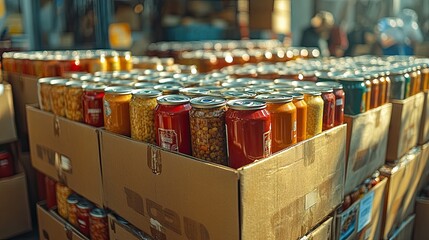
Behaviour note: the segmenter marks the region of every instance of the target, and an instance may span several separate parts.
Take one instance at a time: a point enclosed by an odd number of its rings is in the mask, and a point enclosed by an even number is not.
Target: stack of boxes
[[[198,160],[186,155],[170,152],[155,146],[80,123],[40,110],[37,106],[27,105],[26,110],[32,165],[39,171],[53,179],[61,182],[98,206],[109,210],[109,230],[111,239],[146,239],[144,232],[156,239],[307,239],[411,239],[414,223],[416,224],[415,240],[425,235],[424,223],[428,210],[429,200],[417,199],[416,209],[414,203],[428,176],[429,136],[429,101],[427,92],[417,94],[404,100],[396,100],[358,115],[344,117],[346,125],[341,125],[291,147],[270,157],[238,169],[234,169]],[[40,238],[65,239],[71,234],[75,239],[87,239],[52,211],[39,204],[38,209]],[[381,173],[378,184],[360,195],[358,199],[345,209],[340,206],[344,196],[349,195],[379,169]],[[23,85],[38,81],[29,78]]]
[[[18,154],[16,141],[17,139],[15,124],[11,85],[0,81],[0,146],[7,149],[6,159],[0,158],[0,168],[6,168],[7,165],[13,164],[14,174],[10,176],[0,177],[0,239],[7,239],[14,236],[31,231],[32,227],[27,189],[27,178],[21,163],[28,161],[28,157],[22,154]],[[2,152],[1,155],[4,156],[6,152]]]

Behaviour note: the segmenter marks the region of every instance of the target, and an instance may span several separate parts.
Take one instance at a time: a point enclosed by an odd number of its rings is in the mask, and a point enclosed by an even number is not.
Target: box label
[[[369,224],[371,220],[373,203],[374,197],[374,191],[372,191],[362,198],[360,204],[359,203],[360,207],[358,222],[358,232],[360,232],[365,226]]]
[[[354,204],[348,209],[344,212],[342,214],[341,223],[341,227],[340,240],[345,240],[349,238],[355,231],[355,227],[357,219],[357,215],[359,204]]]

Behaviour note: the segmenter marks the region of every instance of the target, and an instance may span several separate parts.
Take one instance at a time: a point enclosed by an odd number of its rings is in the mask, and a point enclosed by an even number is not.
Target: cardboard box
[[[421,158],[420,162],[422,174],[422,176],[420,179],[419,186],[418,184],[417,192],[420,193],[423,188],[429,184],[429,142],[421,146]]]
[[[41,110],[32,106],[27,106],[28,127],[31,153],[31,160],[34,168],[56,180],[64,182],[70,188],[84,197],[100,206],[103,206],[102,191],[102,183],[98,135],[98,129],[85,124],[69,120]],[[115,147],[116,151],[121,151],[120,149]]]
[[[26,113],[26,104],[33,104],[38,103],[37,84],[38,78],[36,77],[26,76],[14,73],[2,72],[7,80],[12,86],[13,94],[13,98],[15,106],[15,111],[17,123],[18,131],[20,136],[28,134],[27,126]]]
[[[385,203],[387,179],[384,179],[379,183],[360,199],[352,204],[348,209],[341,213],[337,213],[334,230],[334,239],[338,240],[353,239],[380,239],[382,227],[382,217]]]
[[[39,238],[45,240],[43,239],[52,240],[89,240],[80,233],[71,225],[64,220],[60,217],[52,212],[48,210],[41,204],[37,204],[37,212],[39,228]]]
[[[421,121],[419,134],[419,138],[418,142],[421,146],[422,145],[429,141],[429,91],[425,91],[424,94],[424,100],[422,116]]]
[[[16,131],[15,122],[14,108],[12,96],[12,89],[10,84],[4,83],[6,84],[0,84],[0,124],[1,128],[0,135],[0,144],[8,143],[17,140],[17,135]]]
[[[428,239],[428,232],[429,212],[429,200],[428,198],[418,197],[416,201],[416,212],[415,216],[414,235],[414,240],[424,240]]]
[[[308,234],[300,239],[301,240],[330,240],[332,235],[332,227],[333,219],[334,218],[330,217],[320,225],[314,230],[312,231]]]
[[[126,224],[117,219],[114,215],[110,214],[108,215],[109,223],[109,235],[110,239],[119,240],[152,240],[147,235],[134,227],[128,224]]]
[[[0,239],[5,239],[28,232],[32,230],[32,226],[29,206],[28,201],[26,178],[25,174],[19,166],[18,173],[10,177],[0,179]]]
[[[404,221],[401,225],[389,239],[390,240],[409,240],[413,238],[414,223],[415,219],[415,215],[411,215],[406,221]],[[427,234],[426,237],[425,239],[427,239]]]
[[[226,236],[230,239],[272,239],[276,238],[296,239],[308,232],[315,225],[320,222],[340,204],[343,194],[346,128],[344,125],[332,129],[265,159],[236,170],[223,166],[197,160],[187,156],[163,150],[157,147],[105,131],[100,132],[101,149],[105,205],[140,229],[158,239],[222,239]]]
[[[383,165],[385,161],[388,138],[389,127],[391,118],[392,104],[386,104],[370,111],[354,116],[345,116],[345,123],[347,123],[347,152],[346,170],[345,193],[348,194],[352,192],[355,187],[362,183],[365,179],[369,177],[378,169]]]
[[[383,166],[381,170],[381,174],[388,177],[388,188],[383,219],[383,239],[388,239],[394,232],[396,228],[410,216],[414,213],[415,201],[417,194],[418,185],[423,173],[424,166],[421,162],[421,151],[418,147],[412,150],[398,162]]]
[[[412,148],[417,145],[419,134],[420,124],[423,108],[424,95],[422,92],[404,100],[391,100],[392,105],[392,111],[388,142],[386,159],[389,161],[394,161],[399,159],[407,153]]]

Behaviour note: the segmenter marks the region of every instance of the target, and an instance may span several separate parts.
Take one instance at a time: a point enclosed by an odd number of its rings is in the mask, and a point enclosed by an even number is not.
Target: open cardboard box
[[[425,91],[424,94],[424,99],[423,110],[421,120],[419,135],[418,143],[421,145],[426,144],[424,143],[429,142],[429,91]]]
[[[347,123],[347,149],[345,191],[346,194],[351,193],[355,187],[361,183],[383,165],[385,161],[388,138],[389,127],[391,119],[392,105],[390,104],[386,104],[384,105],[361,114],[353,116],[345,116],[345,123]]]
[[[391,122],[389,129],[389,134],[386,157],[387,161],[396,161],[406,154],[409,150],[417,145],[419,135],[420,125],[422,117],[424,97],[424,93],[419,93],[404,100],[391,100],[392,106]]]
[[[74,191],[100,206],[103,206],[102,181],[99,148],[98,129],[85,124],[69,120],[41,110],[32,106],[27,106],[27,113],[32,165],[36,169],[57,181],[63,182]]]
[[[32,225],[28,200],[26,176],[20,164],[16,164],[16,174],[10,177],[0,179],[0,225],[0,239],[5,239],[28,232],[32,230]]]
[[[381,172],[383,175],[388,177],[388,182],[386,202],[383,217],[383,231],[382,238],[387,239],[392,236],[396,228],[397,228],[409,217],[414,213],[415,205],[415,201],[417,194],[417,190],[420,180],[422,177],[426,164],[422,164],[421,157],[421,148],[414,148],[398,162],[388,164],[382,167]]]
[[[419,197],[416,201],[416,208],[414,234],[414,240],[427,240],[428,238],[428,232],[429,212],[429,198]]]
[[[305,234],[320,222],[340,204],[343,196],[346,126],[342,125],[293,146],[268,158],[243,167],[238,170],[215,164],[198,160],[188,156],[167,151],[152,145],[136,141],[129,138],[102,130],[100,136],[105,206],[114,211],[138,228],[158,239],[296,239]]]
[[[44,203],[37,203],[37,211],[39,230],[39,239],[42,240],[89,240],[85,236],[78,232],[74,227],[64,220],[61,217],[46,209]]]
[[[334,226],[334,240],[359,239],[363,240],[366,239],[380,239],[382,227],[382,217],[384,208],[386,192],[386,187],[387,179],[384,179],[369,191],[362,198],[355,202],[347,209],[343,212],[337,214]]]
[[[411,240],[413,237],[413,231],[414,227],[415,215],[412,215],[401,224],[400,226],[389,239],[390,240]],[[427,239],[427,235],[426,233],[426,238],[424,239]]]
[[[124,223],[117,219],[114,215],[110,214],[108,215],[109,223],[109,233],[110,239],[119,240],[152,240],[148,236],[140,231],[134,227]]]
[[[28,133],[27,129],[26,112],[26,104],[34,104],[38,102],[37,85],[38,77],[27,76],[15,73],[10,73],[3,71],[5,78],[12,86],[13,94],[13,98],[15,105],[15,111],[17,122],[18,131],[20,136]]]
[[[13,102],[12,93],[12,89],[10,84],[5,83],[1,84],[0,82],[0,124],[1,128],[0,135],[0,144],[9,143],[17,140],[17,136],[15,124],[14,106]]]
[[[334,218],[330,217],[329,218],[312,231],[308,234],[301,238],[299,239],[302,240],[330,240],[332,236],[332,229],[333,219]]]

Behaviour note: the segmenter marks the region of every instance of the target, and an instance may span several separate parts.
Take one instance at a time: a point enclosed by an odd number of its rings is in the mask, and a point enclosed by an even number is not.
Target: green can
[[[365,84],[365,79],[362,77],[346,77],[348,78],[343,78],[339,81],[343,86],[344,91],[346,96],[344,110],[346,115],[356,115],[367,111],[366,106],[366,98],[367,88]]]

